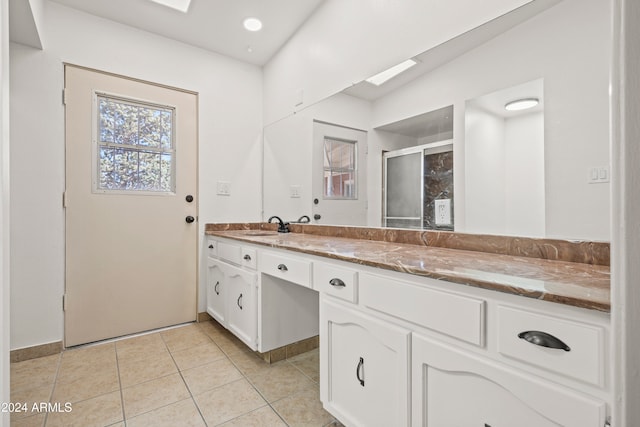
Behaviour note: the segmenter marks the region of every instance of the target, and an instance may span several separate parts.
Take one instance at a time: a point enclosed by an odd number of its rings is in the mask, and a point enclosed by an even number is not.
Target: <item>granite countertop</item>
[[[403,243],[321,235],[297,232],[281,233],[264,228],[244,229],[225,229],[221,227],[207,227],[206,234],[245,242],[314,255],[446,281],[574,306],[606,312],[610,311],[610,266],[483,252],[475,250],[454,249]]]

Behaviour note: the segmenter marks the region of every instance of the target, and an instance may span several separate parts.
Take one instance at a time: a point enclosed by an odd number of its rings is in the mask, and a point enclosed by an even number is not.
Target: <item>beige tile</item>
[[[269,370],[273,366],[266,362],[255,353],[240,352],[242,353],[233,353],[228,355],[230,360],[233,362],[244,375],[255,375]],[[287,362],[279,362],[273,365],[281,364]]]
[[[167,348],[159,332],[131,338],[115,342],[118,360],[143,359],[149,356],[163,352],[168,352]]]
[[[49,356],[10,364],[10,383],[11,392],[23,389],[36,388],[48,385],[53,385],[58,368],[60,359],[60,355]]]
[[[204,392],[240,379],[242,375],[230,361],[226,357],[209,364],[183,371],[182,374],[184,379],[187,384],[189,389],[193,395],[200,394]]]
[[[17,390],[10,393],[10,401],[14,403],[20,403],[20,404],[15,411],[11,412],[11,418],[12,422],[15,420],[35,415],[38,411],[32,413],[33,405],[43,402],[49,402],[53,388],[53,384],[49,385],[33,388]]]
[[[224,427],[287,427],[280,417],[268,406],[266,406],[234,419],[221,425]]]
[[[308,352],[319,347],[319,336],[315,336],[313,337],[299,341],[295,343],[287,345],[286,348],[287,358],[290,358],[300,354]]]
[[[319,382],[320,373],[319,366],[319,352],[317,349],[309,352],[298,355],[288,359],[288,361],[304,373],[308,377],[315,382]]]
[[[11,427],[41,427],[44,425],[46,414],[42,414],[29,416],[30,417],[14,419],[12,413],[11,421],[10,423]]]
[[[227,334],[229,332],[221,325],[215,321],[208,321],[206,322],[202,322],[198,324],[199,329],[210,337],[213,338],[218,336]]]
[[[130,418],[184,399],[190,396],[182,379],[178,373],[122,389],[126,417]]]
[[[217,337],[213,338],[213,340],[227,355],[231,355],[241,353],[253,353],[253,351],[245,344],[236,337],[229,333],[230,334],[221,335]]]
[[[112,364],[111,368],[103,368],[92,373],[88,373],[84,375],[74,375],[72,380],[68,380],[57,381],[54,388],[52,399],[53,402],[77,402],[114,391],[119,390],[120,386],[116,364]]]
[[[65,363],[71,363],[71,364],[84,362],[109,361],[115,361],[115,343],[106,343],[92,346],[77,348],[65,350],[62,355],[62,361]]]
[[[226,358],[225,354],[220,349],[217,345],[211,342],[185,350],[179,351],[172,353],[174,359],[180,370],[184,370],[207,364],[219,359]]]
[[[10,354],[10,362],[14,363],[28,360],[53,355],[57,355],[61,353],[63,349],[62,341],[54,342],[11,351]]]
[[[136,358],[120,360],[118,362],[118,367],[121,384],[123,388],[169,375],[177,372],[177,368],[171,356],[168,352],[160,352],[141,359]]]
[[[121,392],[117,391],[73,404],[70,412],[65,413],[61,412],[53,412],[48,414],[46,423],[47,427],[68,426],[75,426],[90,427],[94,426],[101,427],[111,425],[122,421],[123,417],[120,393]]]
[[[252,411],[266,405],[265,401],[245,379],[242,379],[196,396],[194,396],[194,399],[209,426],[214,426],[233,419],[248,412]]]
[[[200,327],[196,324],[191,324],[189,325],[161,332],[161,335],[167,347],[171,352],[175,352],[206,344],[207,343],[211,342],[211,339],[201,331]]]
[[[177,402],[127,420],[127,427],[173,427],[177,426],[184,427],[195,427],[206,426],[193,400],[189,398],[184,400]]]
[[[64,383],[79,383],[95,376],[103,378],[117,373],[115,347],[113,343],[99,345],[63,351],[57,378],[56,380],[57,384]]]
[[[334,419],[328,412],[324,410],[320,401],[318,387],[314,386],[303,391],[272,403],[272,407],[282,416],[288,425],[292,427],[315,426],[324,426],[334,421]]]
[[[317,386],[296,368],[287,362],[274,367],[269,370],[258,375],[250,376],[250,380],[262,395],[268,402],[272,402],[299,392],[310,387]]]

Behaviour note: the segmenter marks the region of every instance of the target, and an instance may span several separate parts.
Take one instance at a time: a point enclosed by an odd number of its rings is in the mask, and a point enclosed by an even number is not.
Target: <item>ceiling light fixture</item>
[[[188,11],[191,1],[192,0],[150,0],[156,3],[179,11],[185,13]]]
[[[503,107],[508,111],[518,111],[527,109],[535,107],[539,104],[539,98],[524,98],[509,102]]]
[[[255,32],[261,30],[263,25],[261,21],[260,20],[256,18],[251,17],[246,19],[243,22],[244,28],[249,31]]]
[[[392,67],[365,80],[366,81],[377,86],[381,85],[387,81],[403,72],[417,64],[417,60],[409,59]]]

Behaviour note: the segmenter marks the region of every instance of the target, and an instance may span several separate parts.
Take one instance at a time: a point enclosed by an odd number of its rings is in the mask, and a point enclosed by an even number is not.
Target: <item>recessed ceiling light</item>
[[[184,13],[188,11],[191,1],[192,0],[150,0],[158,4],[177,10]]]
[[[386,70],[367,79],[366,81],[377,86],[379,86],[387,81],[417,64],[417,60],[409,59],[392,67]]]
[[[255,32],[261,30],[263,24],[262,23],[259,19],[255,18],[248,18],[243,21],[244,28],[249,31]]]
[[[539,98],[524,98],[509,102],[503,107],[508,111],[518,111],[527,109],[535,107],[539,104]]]

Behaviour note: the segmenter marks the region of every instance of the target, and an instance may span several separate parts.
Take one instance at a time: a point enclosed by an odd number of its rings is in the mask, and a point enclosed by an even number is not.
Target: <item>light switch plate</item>
[[[220,195],[230,196],[231,192],[231,183],[226,181],[217,181],[217,194]]]
[[[301,196],[301,186],[299,185],[291,185],[290,188],[290,197],[293,198],[300,198]]]

